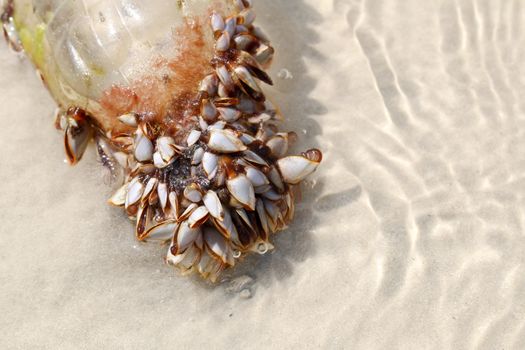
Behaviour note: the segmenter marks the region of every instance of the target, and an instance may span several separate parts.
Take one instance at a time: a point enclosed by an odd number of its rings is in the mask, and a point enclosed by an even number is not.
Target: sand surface
[[[166,248],[140,244],[134,240],[131,223],[120,212],[104,203],[111,192],[92,150],[77,168],[65,165],[61,139],[52,126],[53,103],[28,64],[0,45],[0,287],[0,349],[9,349],[419,349],[525,349],[525,64],[525,3],[521,0],[332,0],[260,0],[256,2],[260,23],[274,40],[278,54],[272,73],[277,85],[271,92],[288,118],[287,126],[300,133],[299,147],[320,147],[326,156],[323,165],[307,184],[293,226],[275,239],[277,249],[270,255],[252,258],[215,287],[182,277],[161,262]]]

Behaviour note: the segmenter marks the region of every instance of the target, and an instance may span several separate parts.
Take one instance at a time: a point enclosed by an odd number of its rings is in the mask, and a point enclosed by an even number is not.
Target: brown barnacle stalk
[[[273,84],[264,68],[269,66],[274,51],[265,35],[253,25],[255,15],[248,0],[236,0],[238,12],[233,16],[224,18],[217,13],[211,14],[210,19],[215,41],[215,54],[210,64],[214,71],[200,82],[197,94],[197,107],[184,113],[186,120],[177,126],[169,126],[133,113],[121,115],[118,120],[131,131],[108,135],[114,158],[128,171],[125,183],[108,202],[124,209],[129,217],[135,220],[137,240],[170,242],[166,261],[185,273],[198,272],[205,278],[216,281],[222,271],[235,265],[237,261],[250,252],[264,253],[273,247],[270,242],[272,234],[286,228],[294,216],[294,187],[316,170],[322,159],[321,151],[313,149],[298,155],[287,156],[289,147],[296,139],[295,133],[279,132],[277,125],[281,117],[275,106],[265,96],[260,83]],[[72,163],[78,161],[94,128],[90,126],[88,117],[79,110],[72,110],[66,115],[63,122],[68,157]]]

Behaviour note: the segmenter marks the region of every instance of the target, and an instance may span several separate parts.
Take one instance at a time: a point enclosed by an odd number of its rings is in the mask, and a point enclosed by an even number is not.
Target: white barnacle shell
[[[197,268],[200,274],[205,278],[207,278],[219,269],[218,262],[212,258],[209,254],[203,254],[197,266]]]
[[[150,206],[145,203],[142,203],[139,207],[136,216],[136,229],[135,231],[137,239],[142,240],[140,241],[144,240],[144,234],[146,230],[146,229],[151,221],[151,217],[152,211]]]
[[[219,231],[225,238],[234,240],[234,241],[238,242],[238,233],[234,224],[233,223],[231,215],[229,210],[224,206],[224,215],[222,220],[215,219],[214,222],[215,226]]]
[[[257,37],[264,42],[269,42],[270,40],[268,36],[266,34],[260,27],[256,26],[254,26],[253,29],[253,34]]]
[[[164,136],[157,139],[156,143],[157,149],[162,158],[165,162],[169,162],[175,155],[175,151],[173,147],[175,143],[174,139],[171,137]]]
[[[215,229],[211,227],[204,227],[204,240],[208,248],[218,257],[225,263],[231,266],[235,264],[231,247],[222,235]]]
[[[225,128],[227,124],[225,121],[220,120],[213,124],[208,127],[208,129],[209,131],[214,130],[221,130],[225,129]]]
[[[248,27],[244,25],[240,24],[239,23],[236,27],[236,31],[235,29],[236,34],[244,33],[248,33],[249,31]]]
[[[202,117],[203,116],[199,116],[198,120],[199,122],[199,126],[202,131],[204,131],[208,129],[209,125]]]
[[[224,31],[217,40],[216,45],[216,50],[219,51],[223,52],[228,50],[230,46],[231,38],[230,34],[226,31]]]
[[[258,115],[250,118],[248,120],[249,123],[254,124],[258,124],[266,122],[272,119],[272,116],[266,113],[262,113]]]
[[[189,226],[192,228],[200,226],[206,222],[208,218],[209,214],[209,212],[206,206],[200,206],[192,212],[188,219]]]
[[[199,147],[194,152],[194,154],[192,160],[192,165],[197,165],[201,163],[205,152],[203,148]]]
[[[227,180],[227,187],[232,196],[239,202],[241,203],[251,210],[255,210],[255,193],[254,188],[251,181],[244,174],[240,174],[234,178]]]
[[[270,148],[272,155],[276,158],[281,158],[285,156],[288,151],[288,145],[289,147],[288,139],[288,135],[286,134],[278,134],[271,138],[266,142],[266,146]]]
[[[124,124],[131,127],[137,127],[138,125],[137,120],[137,116],[133,113],[128,113],[118,117],[118,120]]]
[[[118,206],[124,206],[126,202],[128,184],[125,184],[119,188],[112,196],[108,201],[111,205]]]
[[[179,217],[178,220],[180,222],[187,220],[189,217],[198,206],[196,203],[191,203]]]
[[[184,197],[192,202],[196,203],[200,202],[202,198],[202,194],[197,185],[193,183],[193,184],[188,185],[184,190]]]
[[[223,31],[225,27],[225,23],[223,17],[219,14],[217,12],[213,12],[211,16],[211,22],[212,30],[215,32],[219,32]]]
[[[229,89],[227,89],[225,85],[221,82],[220,81],[218,88],[217,94],[222,98],[224,98],[228,96],[229,94]]]
[[[141,199],[144,200],[154,191],[156,186],[158,182],[157,178],[153,177],[151,178],[150,178],[146,184],[144,192]]]
[[[254,91],[259,93],[262,92],[262,91],[260,87],[255,79],[246,67],[242,66],[239,66],[234,69],[234,73],[236,77]]]
[[[238,110],[234,108],[230,108],[220,107],[221,108],[217,108],[222,119],[228,122],[233,122],[239,119],[242,113]]]
[[[289,221],[293,219],[295,214],[295,206],[294,202],[293,193],[290,191],[289,190],[285,197],[285,199],[288,209],[286,215],[286,219]]]
[[[167,263],[180,268],[184,273],[185,269],[187,272],[192,266],[200,261],[201,257],[200,251],[196,246],[191,246],[183,252],[177,251],[177,247],[176,243],[172,242],[166,258]]]
[[[230,38],[234,36],[237,22],[236,18],[232,17],[229,17],[225,22],[225,27],[224,31],[227,32],[230,37]]]
[[[212,190],[209,190],[205,195],[203,198],[203,201],[210,214],[211,215],[215,218],[221,221],[224,219],[224,209],[222,204],[217,194],[217,193]]]
[[[213,103],[209,100],[204,100],[202,101],[201,110],[201,115],[206,121],[211,122],[215,121],[216,119],[217,113],[217,109]]]
[[[205,92],[210,96],[212,96],[216,94],[218,87],[218,82],[219,84],[218,77],[214,74],[210,74],[204,78],[200,83],[199,87],[199,91],[201,91]]]
[[[260,124],[260,126],[258,130],[256,136],[255,134],[256,139],[261,140],[259,141],[265,142],[271,137],[274,135],[273,131],[269,128],[264,125],[265,124]]]
[[[277,161],[277,165],[283,178],[286,183],[292,184],[296,184],[300,182],[305,178],[316,170],[320,162],[320,152],[316,150],[311,150],[312,152],[316,152],[316,157],[310,159],[304,156],[290,156],[282,158]]]
[[[180,208],[180,204],[179,199],[176,192],[175,191],[171,191],[168,196],[168,200],[170,208],[169,207],[169,212],[167,216],[170,218],[173,218],[178,220],[179,216]]]
[[[242,24],[247,25],[251,25],[254,21],[256,17],[255,13],[252,8],[247,8],[245,9],[239,13],[239,17],[242,21]]]
[[[275,202],[268,200],[263,200],[263,201],[265,209],[268,214],[268,218],[270,219],[269,223],[271,227],[272,231],[273,231],[277,230],[282,220],[282,214],[279,208],[276,204]]]
[[[268,177],[272,184],[277,187],[280,191],[284,191],[285,187],[283,180],[280,173],[279,172],[275,167],[271,167],[271,168],[268,174]]]
[[[253,136],[246,133],[243,133],[240,137],[241,141],[246,145],[248,145],[252,143],[256,140]]]
[[[166,183],[159,183],[157,187],[157,190],[160,203],[163,210],[166,208],[168,197],[168,188]]]
[[[258,194],[262,194],[272,189],[272,186],[270,185],[262,185],[264,186],[255,187],[255,193]]]
[[[189,147],[190,147],[196,143],[200,138],[201,134],[201,131],[196,130],[192,130],[189,134],[187,138],[187,143]]]
[[[241,50],[246,50],[249,46],[254,44],[257,40],[254,36],[248,33],[242,33],[244,34],[239,34],[235,36],[234,40],[237,48]]]
[[[229,130],[223,130],[213,129],[210,133],[210,139],[209,137],[208,145],[212,150],[223,153],[233,153],[240,152],[246,150],[246,147],[243,143],[235,134],[235,133]]]
[[[228,89],[232,87],[234,83],[232,78],[231,75],[228,70],[225,66],[221,65],[222,66],[217,67],[216,72],[219,79],[222,84]]]
[[[152,227],[146,231],[143,239],[149,241],[162,241],[162,242],[170,240],[174,235],[179,225],[176,221],[166,221]]]
[[[217,155],[214,154],[209,152],[205,152],[202,159],[202,165],[205,172],[208,176],[208,179],[212,179],[216,176],[218,169],[218,163],[219,159]]]
[[[74,116],[66,118],[67,123],[64,134],[64,147],[70,164],[76,164],[82,157],[87,147],[89,142],[93,135],[93,129],[82,115],[77,117]]]
[[[275,51],[273,47],[265,44],[263,42],[256,51],[254,57],[261,66],[266,67],[271,64]]]
[[[152,160],[153,156],[154,147],[152,142],[139,130],[136,137],[135,142],[135,150],[134,154],[136,159],[140,162],[144,162]]]
[[[155,152],[153,155],[153,163],[155,166],[156,167],[160,169],[167,167],[169,164],[165,162],[160,153],[161,152]]]
[[[250,150],[248,150],[244,152],[244,159],[248,161],[249,162],[259,165],[266,166],[268,166],[268,164],[264,159],[254,152]]]
[[[144,185],[137,179],[139,178],[136,178],[129,183],[127,190],[127,195],[125,203],[126,208],[136,203],[140,200],[144,190]]]
[[[157,151],[153,155],[153,163],[157,168],[161,169],[166,167],[174,160],[176,155],[175,146],[175,141],[170,137],[161,137],[157,139],[156,144]]]
[[[245,168],[247,178],[250,180],[254,187],[259,187],[267,185],[270,183],[268,179],[264,174],[264,173],[254,167],[250,166]]]
[[[238,107],[239,110],[245,113],[250,114],[256,113],[256,102],[251,99],[250,97],[243,95],[240,99]]]
[[[190,245],[194,243],[197,238],[201,233],[201,229],[197,227],[198,228],[192,228],[186,220],[185,222],[181,223],[179,227],[177,232],[176,237],[177,248],[178,252],[182,252],[186,250]]]
[[[179,265],[185,257],[187,252],[185,252],[181,254],[175,254],[173,253],[174,249],[178,246],[175,244],[173,242],[168,250],[168,254],[166,256],[166,263],[170,265],[179,267],[181,265]]]
[[[241,11],[245,9],[246,8],[251,6],[251,1],[243,0],[234,0],[236,6],[239,11]]]
[[[262,194],[264,198],[271,199],[269,200],[277,201],[281,199],[281,195],[274,191],[275,190],[269,189],[271,190],[266,191]]]

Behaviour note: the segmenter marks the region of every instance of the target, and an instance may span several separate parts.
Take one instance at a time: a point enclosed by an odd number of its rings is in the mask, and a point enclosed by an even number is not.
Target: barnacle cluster
[[[289,146],[297,138],[294,133],[279,132],[278,126],[281,116],[278,110],[265,96],[260,83],[273,84],[264,70],[272,61],[274,50],[266,36],[253,23],[255,16],[249,0],[234,0],[235,11],[229,17],[215,12],[210,14],[208,27],[214,37],[214,53],[209,65],[209,74],[202,79],[193,96],[185,96],[181,116],[177,120],[152,118],[147,114],[130,111],[117,117],[122,127],[107,130],[81,108],[71,108],[58,118],[57,126],[64,131],[66,154],[73,165],[79,160],[89,140],[95,137],[101,158],[120,164],[125,171],[125,182],[109,201],[112,205],[123,207],[129,217],[136,221],[136,235],[139,240],[169,242],[167,262],[187,273],[197,272],[214,282],[224,269],[234,266],[237,260],[252,251],[263,253],[272,248],[271,235],[285,228],[294,217],[294,187],[315,170],[323,157],[319,150],[311,149],[299,155],[287,155]]]

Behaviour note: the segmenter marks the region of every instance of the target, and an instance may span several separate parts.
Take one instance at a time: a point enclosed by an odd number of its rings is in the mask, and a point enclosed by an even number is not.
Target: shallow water
[[[53,130],[51,115],[55,107],[28,64],[0,45],[0,165],[1,220],[0,241],[0,348],[29,348],[239,348],[454,349],[525,349],[525,238],[524,233],[525,185],[525,70],[525,3],[520,0],[482,1],[358,0],[294,1],[261,0],[256,3],[260,22],[272,38],[279,53],[271,75],[287,69],[294,79],[277,79],[271,93],[288,118],[287,126],[301,134],[299,147],[320,147],[326,156],[322,167],[305,186],[294,225],[276,238],[276,251],[264,257],[254,257],[227,277],[231,280],[214,287],[178,275],[161,261],[166,248],[134,242],[131,223],[117,210],[104,203],[111,191],[92,152],[74,169],[65,164],[59,135]]]

